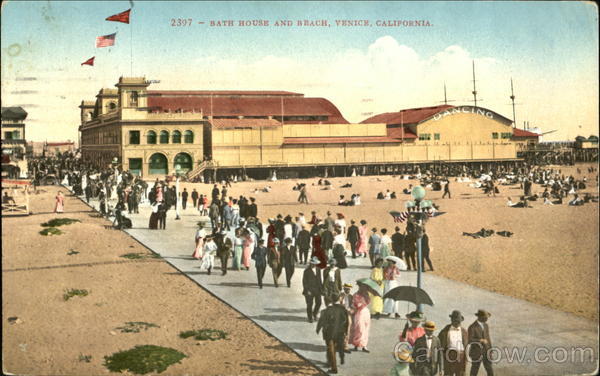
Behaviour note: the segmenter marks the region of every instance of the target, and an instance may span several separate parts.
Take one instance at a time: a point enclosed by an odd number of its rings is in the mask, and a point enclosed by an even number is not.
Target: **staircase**
[[[207,161],[205,160],[194,169],[188,172],[186,175],[188,181],[194,181],[204,170],[213,166],[213,162],[211,161]]]

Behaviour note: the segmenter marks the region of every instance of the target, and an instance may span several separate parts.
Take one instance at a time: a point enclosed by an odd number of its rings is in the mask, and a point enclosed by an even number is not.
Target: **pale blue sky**
[[[133,31],[134,74],[162,80],[160,88],[176,89],[185,84],[173,77],[193,74],[195,88],[268,88],[300,91],[310,95],[328,97],[352,121],[360,121],[362,113],[387,111],[417,105],[435,105],[441,98],[443,81],[449,81],[449,95],[460,101],[469,100],[470,60],[477,60],[482,105],[512,117],[512,110],[506,106],[510,77],[514,76],[518,99],[524,103],[518,107],[517,123],[527,119],[544,128],[561,128],[555,135],[559,138],[574,137],[579,129],[597,133],[598,51],[597,11],[594,4],[581,2],[194,2],[135,1],[130,25],[104,21],[106,17],[130,8],[130,1],[7,1],[2,5],[2,64],[3,106],[15,104],[34,104],[29,109],[34,136],[60,138],[62,129],[69,125],[62,138],[77,138],[73,128],[79,120],[76,105],[81,99],[91,99],[102,86],[113,86],[120,75],[130,75],[130,32]],[[273,23],[277,20],[327,19],[332,27],[208,27],[209,20],[236,20],[265,19]],[[428,20],[432,27],[335,27],[335,19],[399,20]],[[63,102],[52,102],[42,94],[10,95],[24,85],[13,80],[22,76],[38,77],[37,82],[29,82],[27,88],[48,93],[47,85],[61,83]],[[568,107],[564,100],[573,97],[596,99],[594,107],[585,99],[572,102],[586,107],[577,119],[549,114],[551,108]],[[344,79],[370,88],[368,92],[351,91],[356,98],[372,97],[376,103],[351,113],[356,106],[343,85]],[[95,49],[95,37],[117,31],[116,47]],[[331,80],[332,84],[325,87],[325,81],[339,73],[323,74],[333,62],[347,69],[347,74]],[[436,55],[448,68],[450,59],[461,67],[454,72],[436,70]],[[171,18],[193,18],[192,27],[171,27]],[[282,71],[276,80],[271,76],[271,64],[286,64],[291,71]],[[237,68],[246,73],[228,81],[215,79]],[[386,84],[382,68],[398,78],[389,82],[397,88],[379,87]],[[392,103],[383,99],[385,90],[398,93],[398,99]],[[80,63],[95,55],[96,67],[81,67]],[[451,46],[457,46],[458,56],[443,52]],[[583,123],[582,128],[572,130],[572,121]],[[64,103],[59,120],[54,114]]]

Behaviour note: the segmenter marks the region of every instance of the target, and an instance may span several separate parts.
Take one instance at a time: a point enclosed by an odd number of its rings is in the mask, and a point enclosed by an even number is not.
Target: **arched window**
[[[184,133],[184,143],[187,143],[192,144],[194,141],[194,134],[192,131],[188,130],[187,129]]]
[[[150,157],[149,166],[149,175],[166,175],[168,172],[168,164],[166,156],[160,153],[155,153]]]
[[[191,156],[189,154],[185,153],[180,153],[175,156],[174,163],[174,169],[179,171],[181,173],[186,173],[191,170],[192,170],[192,165],[193,165]]]
[[[153,131],[149,131],[147,134],[147,144],[156,144],[157,142],[157,136],[155,132]]]
[[[169,132],[164,130],[160,132],[159,140],[160,144],[168,144],[169,142]]]
[[[172,132],[172,143],[177,144],[181,143],[181,132],[176,130]]]

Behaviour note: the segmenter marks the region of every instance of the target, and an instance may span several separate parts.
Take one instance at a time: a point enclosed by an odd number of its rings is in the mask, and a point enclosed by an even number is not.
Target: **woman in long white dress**
[[[206,241],[204,245],[202,263],[200,267],[201,270],[206,269],[209,276],[214,265],[214,259],[217,249],[218,248],[211,235],[206,237]]]
[[[384,268],[384,295],[388,292],[399,285],[397,279],[400,275],[400,271],[394,261],[388,259],[388,266]],[[391,317],[391,314],[395,314],[396,317],[400,317],[399,313],[398,304],[396,300],[388,298],[384,300],[383,313]]]

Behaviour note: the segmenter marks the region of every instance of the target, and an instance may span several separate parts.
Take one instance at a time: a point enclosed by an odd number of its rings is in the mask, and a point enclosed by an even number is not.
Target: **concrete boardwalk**
[[[493,345],[501,350],[501,359],[494,365],[497,375],[559,375],[592,373],[597,369],[598,349],[598,324],[592,321],[517,299],[494,293],[427,273],[424,273],[424,286],[435,303],[434,307],[425,306],[425,313],[428,319],[435,321],[439,329],[449,323],[448,316],[452,310],[459,309],[466,318],[462,325],[466,327],[475,320],[474,312],[481,307],[493,313],[489,323]],[[128,233],[213,294],[230,305],[320,368],[326,371],[324,343],[321,336],[315,333],[316,324],[307,322],[301,283],[303,266],[297,266],[290,289],[285,286],[285,272],[280,278],[280,287],[275,289],[269,267],[264,277],[265,287],[261,290],[257,288],[255,271],[229,271],[226,276],[220,276],[220,261],[216,260],[217,269],[209,276],[199,269],[200,262],[192,258],[198,213],[194,209],[181,210],[181,220],[174,220],[175,212],[169,210],[166,230],[148,230],[150,210],[147,204],[140,206],[140,214],[129,215],[134,225]],[[387,375],[396,362],[391,355],[406,320],[382,318],[371,322],[369,346],[371,353],[355,352],[346,356],[346,364],[338,367],[341,375]],[[370,276],[369,259],[350,259],[348,268],[342,271],[343,280],[355,283],[356,279]],[[401,285],[416,285],[416,272],[401,272]],[[415,306],[401,301],[401,315],[413,310]],[[526,353],[522,361],[508,360],[514,350],[514,355]],[[588,348],[583,360],[577,349],[573,354],[573,348]],[[539,363],[533,358],[537,348],[538,354]],[[169,293],[169,287],[165,285],[165,293]],[[95,201],[92,206],[99,208]]]

